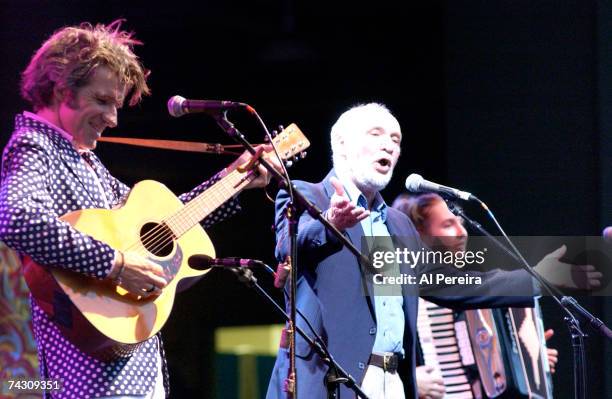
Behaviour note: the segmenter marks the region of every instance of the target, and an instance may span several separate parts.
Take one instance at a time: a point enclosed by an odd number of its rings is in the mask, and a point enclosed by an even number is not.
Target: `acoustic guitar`
[[[256,175],[255,170],[243,170],[239,168],[228,174],[188,203],[184,204],[163,184],[150,180],[142,181],[134,186],[123,205],[116,209],[86,209],[68,213],[60,218],[78,230],[123,252],[134,251],[161,265],[170,280],[159,296],[152,298],[137,297],[110,281],[91,278],[74,272],[41,266],[27,257],[24,261],[25,279],[36,301],[70,341],[82,351],[103,360],[129,355],[143,342],[157,333],[167,320],[171,312],[178,283],[183,279],[201,276],[207,272],[193,269],[187,265],[188,258],[195,253],[215,256],[213,244],[199,222],[229,199],[240,192]],[[283,160],[288,160],[302,154],[310,143],[297,126],[293,123],[273,139]]]

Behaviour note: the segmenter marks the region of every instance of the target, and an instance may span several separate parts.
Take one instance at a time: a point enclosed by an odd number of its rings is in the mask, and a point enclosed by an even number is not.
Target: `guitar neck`
[[[164,222],[171,230],[176,238],[181,236],[232,197],[239,193],[250,182],[256,177],[256,173],[253,171],[242,172],[234,170],[186,204],[182,209],[175,214],[165,219]]]
[[[181,236],[232,197],[237,194],[250,182],[255,178],[257,174],[254,169],[244,172],[242,172],[237,169],[228,174],[187,204],[177,213],[166,218],[163,222],[172,232],[176,239]],[[272,140],[275,144],[281,159],[286,160],[299,154],[305,154],[304,151],[309,147],[310,143],[301,131],[295,124],[291,124]]]

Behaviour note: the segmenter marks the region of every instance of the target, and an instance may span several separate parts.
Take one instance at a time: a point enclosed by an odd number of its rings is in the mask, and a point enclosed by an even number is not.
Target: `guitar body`
[[[180,211],[185,206],[174,194],[163,185],[154,181],[148,180],[139,183],[132,189],[124,205],[117,209],[87,209],[68,213],[61,218],[78,230],[99,240],[122,252],[136,251],[162,266],[172,279],[159,296],[152,299],[142,299],[131,294],[109,281],[95,279],[61,269],[44,267],[27,258],[24,263],[26,280],[35,299],[69,339],[81,350],[102,359],[130,354],[141,343],[156,334],[162,327],[170,315],[179,281],[186,278],[200,276],[208,272],[195,270],[188,266],[187,261],[192,254],[204,254],[214,257],[214,248],[203,228],[197,223],[176,239],[167,226],[160,224],[163,219]]]

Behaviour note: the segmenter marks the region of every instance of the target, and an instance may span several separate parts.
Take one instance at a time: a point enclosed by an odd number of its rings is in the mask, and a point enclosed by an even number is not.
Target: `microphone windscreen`
[[[169,99],[167,105],[169,114],[174,117],[179,117],[185,114],[185,112],[183,108],[183,103],[187,100],[183,97],[178,95],[175,95]]]
[[[405,184],[405,186],[407,190],[412,192],[416,192],[420,191],[420,187],[424,179],[423,179],[421,175],[413,173],[407,177]]]
[[[608,242],[612,243],[612,226],[607,226],[603,231],[602,235],[605,241]]]
[[[210,269],[213,265],[212,264],[213,258],[207,255],[201,254],[196,254],[198,255],[193,255],[189,257],[188,261],[188,265],[192,268],[196,270],[206,270]]]

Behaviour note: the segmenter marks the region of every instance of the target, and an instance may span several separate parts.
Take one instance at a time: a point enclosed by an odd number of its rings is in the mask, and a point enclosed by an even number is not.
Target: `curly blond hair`
[[[143,43],[133,38],[133,33],[121,30],[121,24],[125,21],[120,19],[107,25],[99,24],[93,26],[89,23],[84,23],[78,26],[65,27],[55,32],[36,52],[22,74],[21,89],[21,96],[33,105],[35,111],[51,105],[54,99],[54,89],[67,90],[74,96],[79,88],[88,84],[89,79],[97,67],[103,66],[108,68],[116,74],[120,82],[126,89],[126,95],[131,92],[129,106],[137,104],[143,95],[149,94],[150,90],[146,82],[149,71],[145,69],[133,51],[133,46]]]

